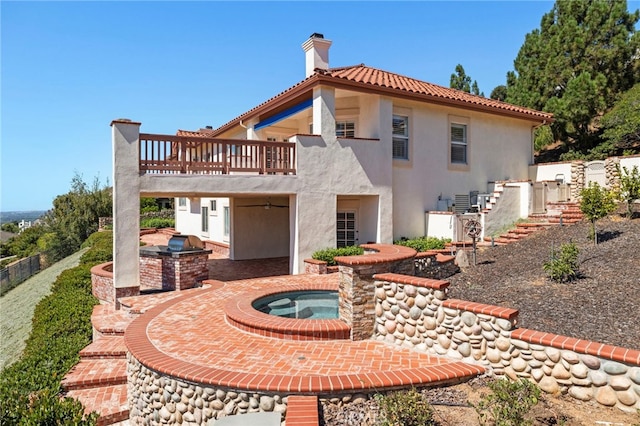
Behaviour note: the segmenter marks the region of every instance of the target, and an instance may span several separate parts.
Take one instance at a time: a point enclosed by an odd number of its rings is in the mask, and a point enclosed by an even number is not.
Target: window
[[[355,122],[351,121],[336,121],[336,137],[341,138],[355,138]]]
[[[217,200],[210,200],[210,214],[213,216],[217,215]]]
[[[451,151],[450,156],[452,164],[467,164],[467,124],[462,124],[452,123],[450,131],[451,133]]]
[[[179,197],[178,200],[178,206],[181,210],[185,210],[186,208],[186,198],[184,197]]]
[[[224,229],[223,234],[225,238],[228,238],[230,234],[230,215],[229,206],[225,206],[223,207],[224,225]]]
[[[201,209],[201,229],[202,233],[208,233],[209,225],[208,211],[208,207],[204,205]]]
[[[393,131],[392,129],[393,139],[392,154],[394,159],[409,159],[409,135],[408,116],[402,116],[394,115],[393,118]]]
[[[337,222],[336,226],[337,232],[336,237],[337,243],[337,247],[341,247],[352,246],[357,244],[356,215],[355,211],[339,211],[337,214]]]

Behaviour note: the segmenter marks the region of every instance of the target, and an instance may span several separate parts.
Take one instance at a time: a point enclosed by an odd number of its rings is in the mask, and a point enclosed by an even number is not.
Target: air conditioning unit
[[[454,209],[455,213],[462,214],[469,211],[471,206],[470,194],[456,194],[454,197],[455,204]]]

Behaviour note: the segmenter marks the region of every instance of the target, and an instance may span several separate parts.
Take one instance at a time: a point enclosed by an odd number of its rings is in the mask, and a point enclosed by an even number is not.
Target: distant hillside
[[[22,220],[29,221],[33,221],[41,217],[47,211],[41,211],[14,211],[0,212],[0,224],[11,222],[18,222]]]

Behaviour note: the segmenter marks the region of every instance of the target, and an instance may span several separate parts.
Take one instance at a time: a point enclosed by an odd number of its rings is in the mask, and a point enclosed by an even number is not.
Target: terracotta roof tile
[[[431,96],[446,99],[508,111],[523,113],[536,118],[551,119],[551,114],[546,113],[475,95],[462,91],[437,85],[390,72],[373,68],[361,64],[355,66],[336,68],[325,70],[315,70],[319,74],[333,78],[374,86],[383,87],[399,91]]]
[[[358,64],[357,65],[334,68],[326,70],[316,69],[314,74],[298,83],[212,131],[212,136],[216,136],[230,128],[241,121],[249,118],[263,110],[268,111],[271,106],[289,100],[289,96],[300,95],[300,90],[309,90],[317,84],[346,83],[351,86],[373,91],[380,90],[391,91],[391,97],[395,91],[398,95],[414,95],[428,102],[450,103],[462,108],[478,109],[499,114],[530,118],[534,121],[553,120],[552,114],[534,110],[479,96],[458,90],[441,86],[398,74]],[[197,136],[197,132],[189,132],[191,136]]]

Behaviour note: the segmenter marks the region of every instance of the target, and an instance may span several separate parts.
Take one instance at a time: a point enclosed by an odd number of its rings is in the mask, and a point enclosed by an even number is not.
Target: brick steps
[[[319,420],[318,401],[317,396],[311,396],[293,395],[288,397],[288,406],[285,421],[287,426],[319,426]]]
[[[117,310],[111,305],[96,305],[93,310],[91,319],[94,333],[93,342],[80,351],[80,362],[69,371],[62,381],[61,385],[67,396],[79,400],[85,408],[86,414],[95,411],[100,414],[98,425],[103,426],[128,422],[129,414],[127,387],[127,363],[126,356],[127,350],[124,339],[124,333],[128,325],[136,317],[123,310]]]
[[[122,384],[126,384],[127,380],[126,369],[127,364],[126,359],[81,359],[79,363],[68,372],[61,384],[64,390],[68,391],[72,390],[92,388]]]
[[[93,310],[91,320],[94,331],[94,341],[95,341],[104,336],[124,336],[124,333],[129,324],[133,321],[134,317],[130,315],[124,310],[116,310],[112,305],[108,305],[96,305]]]
[[[120,336],[104,336],[93,342],[83,349],[79,353],[81,359],[112,359],[117,358],[124,359],[127,351],[124,339]]]
[[[73,390],[67,392],[66,396],[79,400],[85,408],[85,413],[89,413],[95,411],[100,413],[100,417],[98,421],[98,426],[104,426],[128,420],[129,416],[127,385],[125,384]]]

